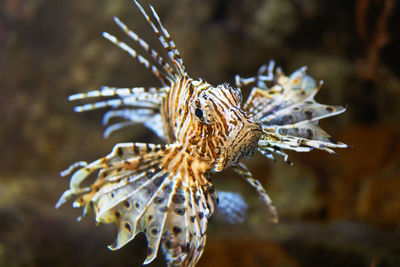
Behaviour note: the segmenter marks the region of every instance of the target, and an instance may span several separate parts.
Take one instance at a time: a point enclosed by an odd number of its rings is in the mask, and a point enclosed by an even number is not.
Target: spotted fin
[[[316,94],[322,86],[322,81],[318,85],[314,79],[305,73],[306,69],[305,67],[299,69],[289,76],[285,76],[281,70],[277,69],[276,74],[272,75],[273,63],[268,69],[268,75],[264,76],[262,72],[266,70],[266,67],[259,71],[257,76],[252,78],[242,79],[244,81],[257,82],[244,106],[245,109],[261,122],[263,130],[263,134],[259,142],[258,147],[259,151],[269,158],[274,159],[276,154],[283,156],[285,161],[289,163],[288,156],[283,150],[292,150],[300,152],[307,152],[315,148],[323,150],[333,154],[337,154],[331,148],[345,148],[349,146],[333,138],[324,131],[318,125],[318,121],[322,119],[340,114],[344,112],[346,108],[340,106],[324,105],[319,103],[314,100]],[[272,85],[269,89],[264,81],[271,81]],[[241,78],[238,78],[238,82],[240,85]]]
[[[173,206],[171,206],[171,214],[165,228],[169,231],[164,232],[164,237],[162,247],[169,266],[195,266],[202,254],[205,245],[206,237],[205,233],[207,225],[208,219],[214,211],[214,207],[217,197],[214,187],[210,184],[197,189],[180,187],[177,191],[173,199]]]
[[[169,164],[180,151],[181,147],[177,144],[165,145],[158,145],[138,143],[124,143],[116,145],[111,153],[107,156],[89,164],[79,163],[71,167],[82,167],[71,176],[70,189],[63,194],[56,206],[57,208],[71,198],[77,196],[73,206],[84,208],[83,215],[93,208],[98,223],[115,223],[119,229],[116,241],[108,247],[113,250],[120,248],[130,241],[140,232],[144,232],[148,242],[148,251],[145,264],[150,263],[156,256],[161,244],[170,262],[185,262],[192,264],[196,263],[203,250],[208,217],[213,213],[217,195],[213,186],[203,177],[190,187],[186,177],[182,177],[180,172],[170,170]],[[90,175],[98,170],[98,176],[95,182],[89,187],[81,187],[81,185]]]

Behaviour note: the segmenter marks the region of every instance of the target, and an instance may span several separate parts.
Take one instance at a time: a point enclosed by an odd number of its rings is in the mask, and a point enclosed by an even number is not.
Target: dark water
[[[280,223],[276,225],[269,222],[268,212],[249,187],[230,171],[214,178],[219,188],[241,192],[249,203],[249,216],[242,225],[229,225],[217,217],[210,221],[206,250],[198,266],[400,266],[400,143],[399,120],[400,108],[399,7],[395,0],[370,1],[364,0],[350,1],[284,0],[210,1],[178,0],[160,2],[151,0],[180,50],[189,73],[194,77],[202,77],[211,83],[234,82],[234,75],[253,76],[261,64],[273,59],[289,73],[304,65],[308,66],[308,74],[325,82],[317,98],[319,102],[337,105],[348,104],[347,113],[321,122],[324,129],[343,142],[354,145],[353,149],[339,150],[339,158],[320,151],[308,153],[289,153],[294,166],[289,166],[279,160],[276,164],[256,154],[248,166],[266,187],[280,214]],[[77,224],[75,218],[81,213],[68,205],[58,210],[53,209],[58,198],[68,185],[68,179],[59,179],[59,172],[76,160],[94,160],[108,153],[115,143],[123,141],[160,142],[143,127],[121,130],[106,140],[102,139],[101,112],[74,113],[66,97],[75,92],[98,89],[101,85],[126,86],[159,86],[158,81],[141,66],[101,37],[101,32],[106,30],[124,38],[123,33],[113,24],[112,16],[117,15],[152,45],[159,47],[150,28],[130,0],[103,1],[23,0],[1,0],[0,8],[0,266],[137,266],[144,260],[146,242],[143,236],[116,252],[109,251],[105,246],[113,242],[116,230],[111,226],[95,226],[92,215]],[[162,259],[157,259],[151,266],[163,266]]]

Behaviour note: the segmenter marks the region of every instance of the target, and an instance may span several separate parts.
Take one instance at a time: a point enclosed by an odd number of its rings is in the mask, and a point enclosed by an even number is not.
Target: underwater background
[[[251,171],[264,185],[278,210],[280,223],[271,223],[268,211],[251,187],[229,169],[213,178],[218,190],[240,192],[248,203],[248,215],[242,224],[231,225],[218,216],[213,216],[209,223],[207,245],[198,266],[400,266],[400,4],[397,0],[357,0],[353,1],[315,0],[190,0],[156,1],[141,1],[146,8],[149,2],[153,5],[175,41],[190,75],[194,78],[200,77],[215,85],[227,82],[234,84],[234,74],[246,77],[255,75],[259,67],[273,58],[287,75],[304,65],[308,67],[307,73],[317,80],[324,80],[324,84],[316,98],[318,102],[335,105],[348,105],[346,113],[319,122],[323,129],[342,142],[354,146],[350,149],[338,149],[339,158],[317,150],[308,153],[287,152],[294,166],[287,165],[280,157],[276,163],[257,154],[247,163]],[[73,112],[74,103],[67,102],[67,96],[78,92],[99,89],[101,85],[124,87],[160,85],[150,72],[122,51],[101,37],[103,30],[112,33],[136,47],[113,22],[112,16],[117,16],[158,51],[162,50],[149,25],[131,0],[0,0],[0,266],[139,266],[146,256],[146,242],[143,234],[118,251],[112,252],[105,247],[114,241],[116,230],[113,225],[96,226],[93,215],[76,222],[81,211],[68,204],[55,211],[54,205],[68,186],[68,178],[60,178],[59,173],[77,160],[92,161],[109,153],[115,143],[128,141],[161,142],[150,131],[140,125],[113,133],[109,139],[103,139],[102,110],[78,114]],[[157,258],[149,267],[164,266],[163,255]],[[242,92],[246,97],[250,90]]]

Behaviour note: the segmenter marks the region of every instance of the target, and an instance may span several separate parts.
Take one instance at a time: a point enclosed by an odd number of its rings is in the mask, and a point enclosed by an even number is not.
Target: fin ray
[[[154,32],[157,36],[162,45],[172,61],[177,71],[179,76],[181,76],[185,75],[185,68],[183,64],[183,62],[179,53],[176,47],[169,34],[163,26],[157,14],[154,9],[150,5],[152,12],[161,28],[161,33],[160,31],[155,25],[147,13],[139,3],[135,0],[134,0],[135,4],[136,4],[140,11],[152,28]]]
[[[340,114],[344,112],[347,108],[340,106],[324,105],[315,101],[314,98],[322,85],[321,81],[318,85],[314,79],[305,73],[307,68],[303,67],[286,77],[279,68],[273,78],[273,84],[271,88],[267,88],[266,84],[262,81],[257,83],[258,87],[254,87],[244,106],[245,109],[261,122],[263,130],[263,134],[258,143],[259,151],[268,158],[274,159],[273,154],[279,154],[283,156],[285,161],[291,164],[286,153],[280,150],[283,149],[293,150],[299,152],[307,152],[315,148],[323,150],[333,154],[337,154],[330,148],[344,148],[349,147],[345,144],[337,141],[320,128],[318,125],[319,120]],[[254,84],[261,74],[259,73],[255,78],[247,81]],[[273,65],[270,64],[268,77],[272,72]],[[266,67],[260,68],[260,72],[266,71]]]
[[[254,177],[245,165],[241,163],[239,163],[239,164],[233,167],[233,170],[239,174],[251,185],[255,188],[262,198],[264,202],[267,206],[272,216],[272,221],[276,223],[278,222],[278,215],[275,206],[273,205],[271,200],[266,191],[259,181],[256,179]]]
[[[118,17],[114,17],[114,20],[119,27],[132,39],[139,44],[139,46],[143,48],[147,53],[147,54],[155,60],[158,64],[162,66],[164,70],[168,75],[168,77],[171,83],[172,83],[173,79],[176,74],[174,70],[158,53],[154,50],[141,38],[120,20]]]
[[[170,262],[184,262],[191,266],[198,261],[204,248],[206,227],[209,216],[214,212],[214,207],[218,198],[214,188],[201,173],[201,178],[193,180],[193,184],[189,187],[187,177],[181,177],[182,173],[170,170],[166,162],[173,162],[173,157],[179,158],[178,153],[183,153],[179,144],[161,145],[138,143],[123,143],[115,146],[110,154],[87,165],[83,164],[77,164],[72,167],[82,167],[71,176],[70,188],[60,199],[57,207],[63,204],[69,199],[76,196],[73,207],[84,207],[83,216],[91,208],[95,213],[97,222],[104,223],[115,223],[119,229],[116,240],[108,247],[113,250],[118,249],[134,238],[139,232],[144,232],[148,241],[148,251],[145,264],[149,263],[156,257],[158,249],[161,246]],[[89,177],[98,170],[98,177],[91,186],[81,186]]]
[[[132,58],[136,59],[139,63],[143,65],[148,69],[160,80],[163,85],[167,85],[171,83],[169,79],[171,79],[170,78],[164,75],[156,66],[152,64],[135,50],[125,43],[121,41],[116,37],[106,32],[103,32],[103,37],[105,38],[120,48],[128,53]]]

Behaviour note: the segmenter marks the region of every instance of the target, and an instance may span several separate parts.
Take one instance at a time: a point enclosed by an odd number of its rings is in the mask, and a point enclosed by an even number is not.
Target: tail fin
[[[170,262],[185,262],[189,264],[195,264],[200,257],[204,247],[207,219],[213,212],[217,197],[213,186],[203,177],[192,182],[189,187],[188,177],[183,177],[181,172],[172,170],[169,163],[180,157],[179,155],[181,147],[175,144],[167,145],[158,145],[138,143],[123,143],[115,146],[112,152],[107,156],[89,164],[77,164],[72,167],[82,167],[71,176],[70,189],[63,194],[56,206],[58,207],[77,194],[77,198],[73,204],[74,207],[80,207],[84,209],[83,216],[88,210],[93,209],[96,215],[96,221],[103,223],[115,223],[119,229],[116,241],[108,247],[113,250],[121,248],[139,233],[144,232],[148,241],[148,252],[145,264],[150,263],[156,256],[160,244]],[[100,171],[97,179],[90,187],[81,187],[81,183],[96,171]]]
[[[279,154],[285,157],[285,161],[289,162],[287,159],[287,154],[280,150],[283,149],[294,150],[300,152],[306,152],[315,148],[323,150],[333,154],[337,154],[330,148],[346,148],[350,146],[336,140],[330,136],[318,126],[318,121],[322,119],[340,114],[344,112],[346,108],[339,106],[324,105],[316,102],[314,98],[322,85],[321,81],[318,85],[314,79],[305,74],[306,68],[303,67],[292,74],[288,77],[284,75],[280,69],[276,70],[276,75],[271,79],[271,70],[269,70],[268,80],[274,81],[272,88],[268,88],[264,81],[262,73],[258,73],[258,76],[252,79],[246,79],[252,82],[263,81],[258,83],[258,87],[254,87],[244,107],[250,113],[261,122],[264,133],[259,142],[259,151],[269,158],[274,158],[273,154]]]

